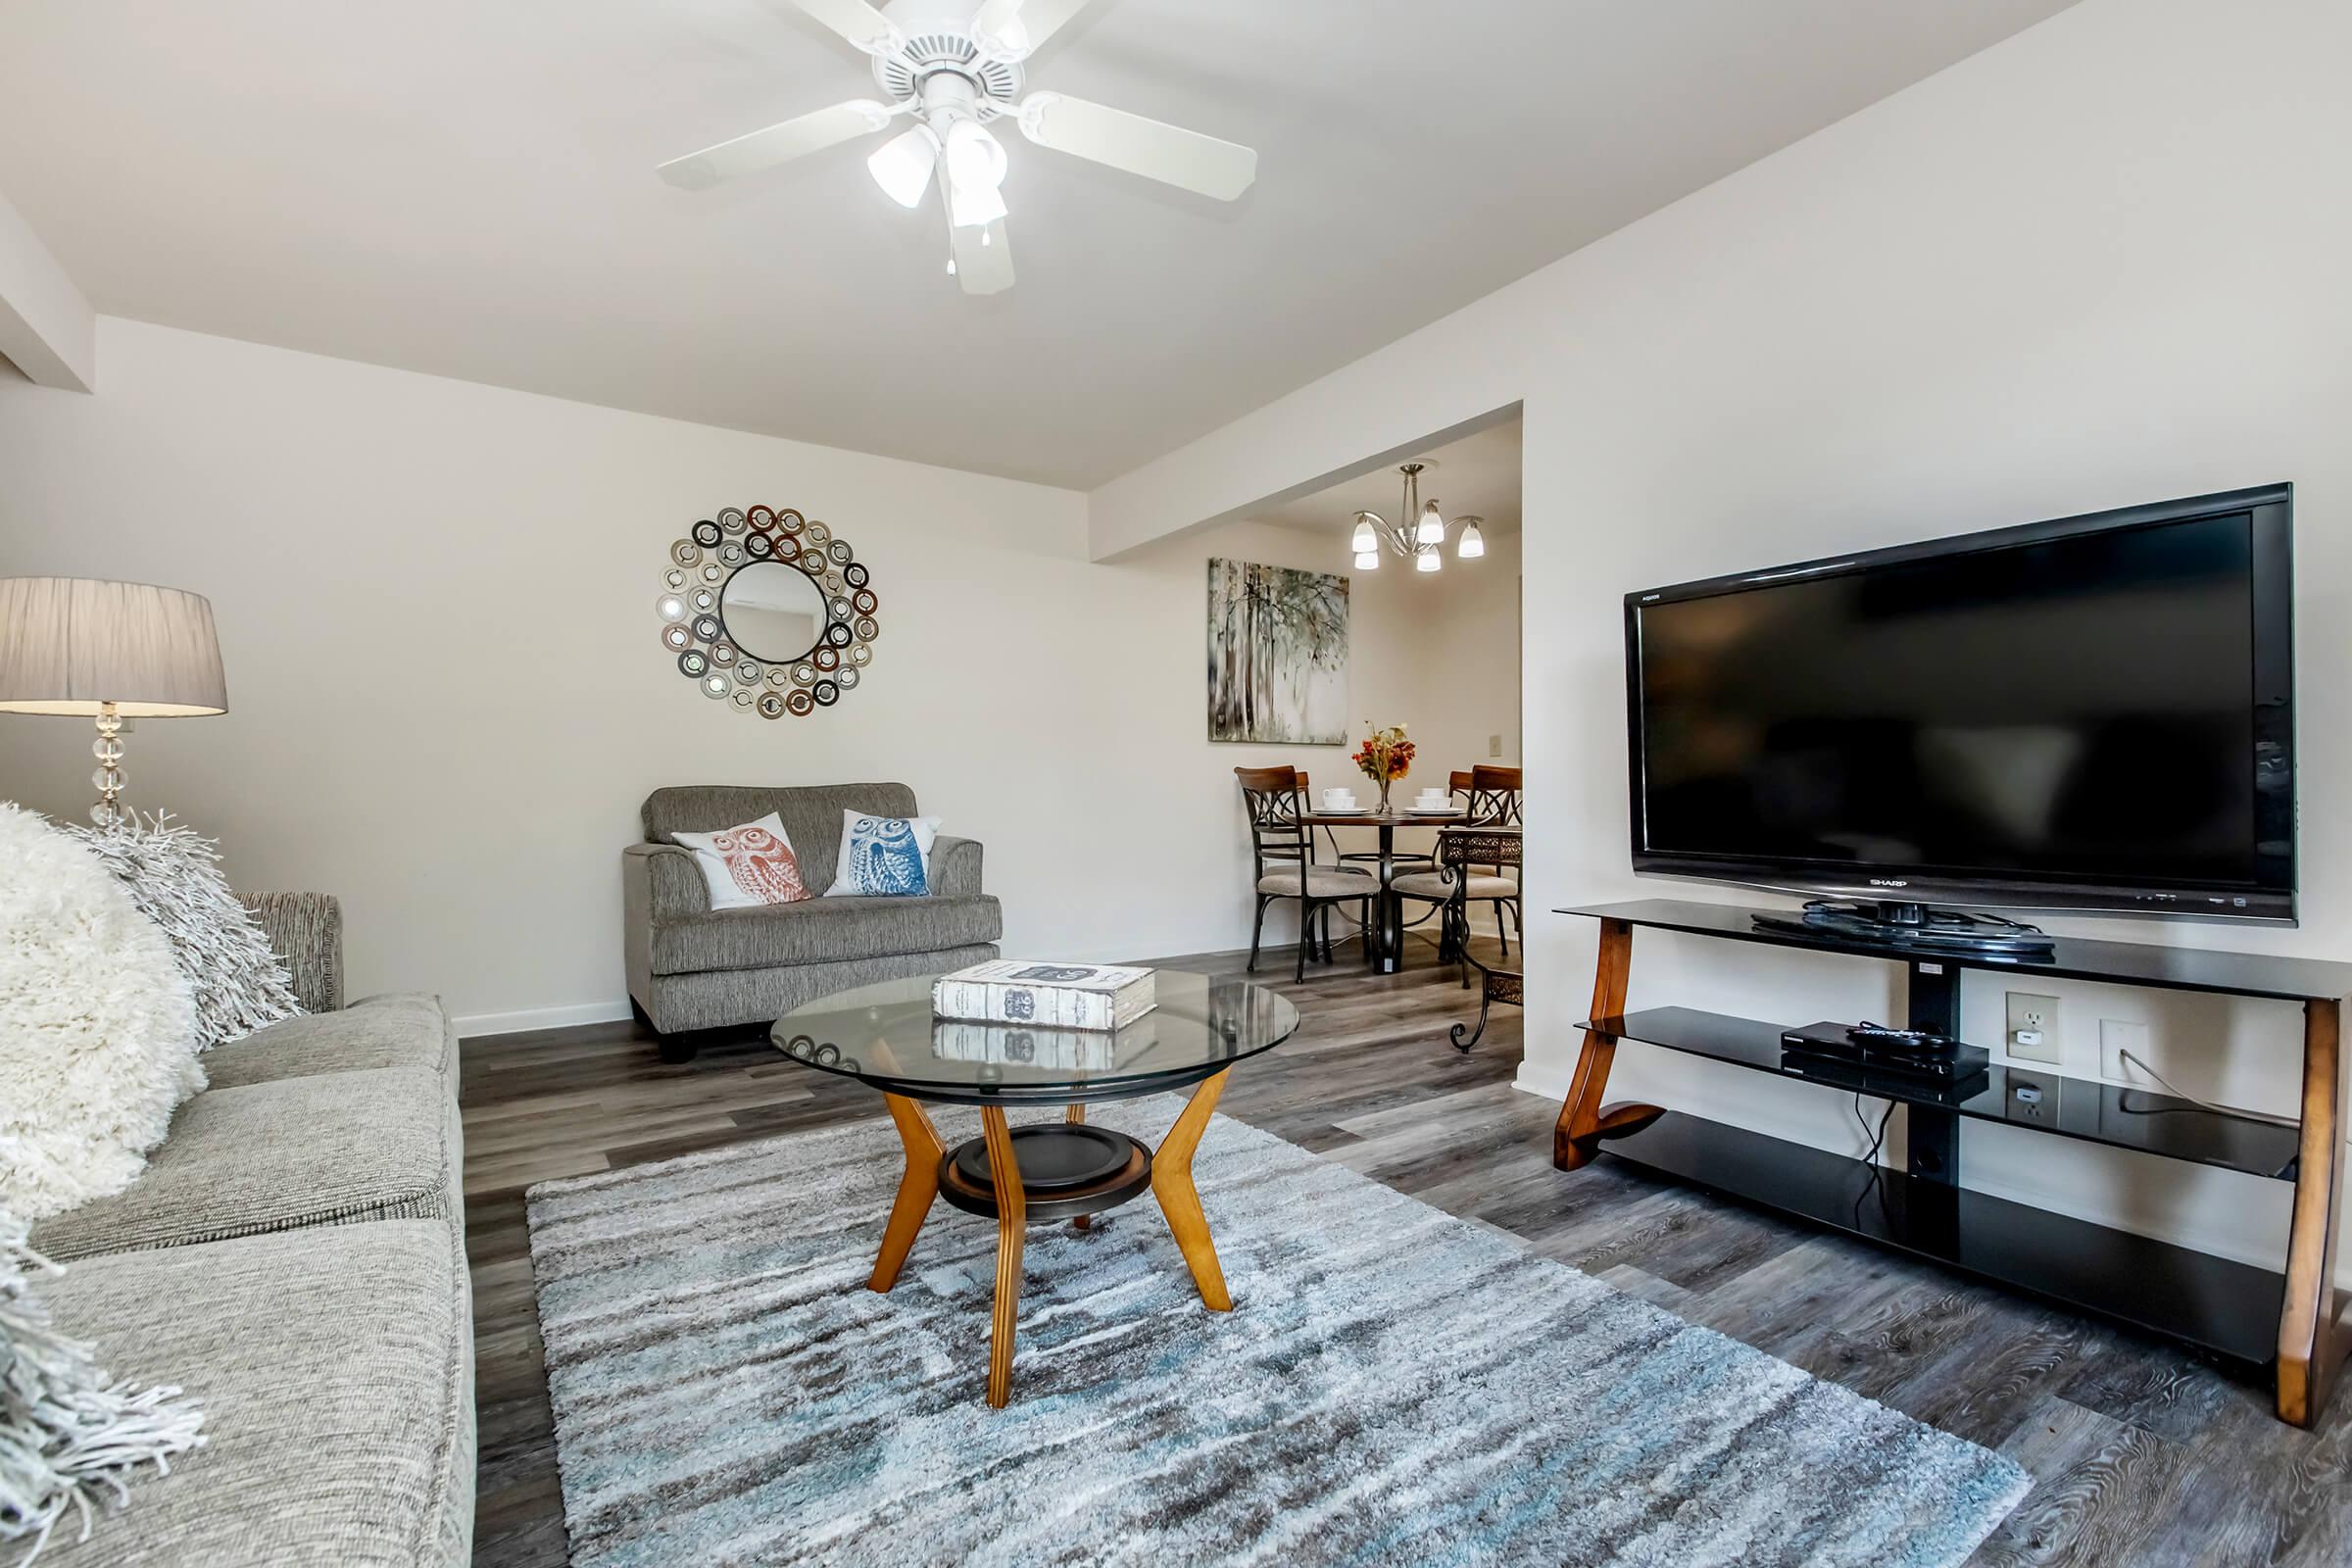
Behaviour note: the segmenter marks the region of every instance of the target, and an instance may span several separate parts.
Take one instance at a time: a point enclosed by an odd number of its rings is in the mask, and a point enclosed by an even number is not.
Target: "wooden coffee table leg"
[[[995,1106],[983,1106],[982,1121],[999,1217],[999,1238],[987,1403],[999,1409],[1008,1403],[1025,1227],[1025,1200],[1004,1110]]]
[[[1086,1106],[1082,1103],[1073,1103],[1066,1108],[1065,1122],[1071,1124],[1082,1124],[1086,1117]],[[1073,1218],[1073,1229],[1081,1232],[1088,1231],[1091,1227],[1091,1216],[1082,1214]]]
[[[1151,1175],[1152,1191],[1204,1301],[1211,1310],[1230,1311],[1231,1301],[1192,1175],[1192,1161],[1231,1068],[1202,1080],[1154,1156]]]
[[[884,1099],[903,1141],[906,1164],[869,1285],[872,1291],[888,1293],[893,1287],[938,1193],[938,1169],[945,1148],[929,1117],[918,1103],[902,1096],[885,1094]]]

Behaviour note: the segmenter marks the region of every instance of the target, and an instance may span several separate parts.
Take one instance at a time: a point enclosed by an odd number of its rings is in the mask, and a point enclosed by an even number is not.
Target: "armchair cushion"
[[[722,910],[657,925],[651,933],[653,974],[664,975],[819,963],[936,952],[995,942],[1002,932],[1002,910],[995,898],[931,896],[820,899],[786,905]]]

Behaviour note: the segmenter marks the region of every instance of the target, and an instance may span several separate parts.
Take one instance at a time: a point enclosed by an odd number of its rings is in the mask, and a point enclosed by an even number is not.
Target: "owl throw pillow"
[[[933,817],[906,819],[875,816],[845,809],[836,879],[827,896],[922,896],[929,892],[928,866],[940,819]]]
[[[676,843],[692,852],[706,881],[713,910],[800,902],[813,896],[806,885],[797,858],[779,816],[772,812],[753,822],[707,834],[678,832],[670,835]]]

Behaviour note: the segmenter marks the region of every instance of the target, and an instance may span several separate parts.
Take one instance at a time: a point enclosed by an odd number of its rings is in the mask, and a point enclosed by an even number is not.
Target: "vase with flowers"
[[[1392,783],[1407,775],[1416,749],[1407,738],[1404,724],[1372,728],[1351,759],[1361,771],[1378,785],[1378,811],[1385,816],[1391,810],[1390,794]]]

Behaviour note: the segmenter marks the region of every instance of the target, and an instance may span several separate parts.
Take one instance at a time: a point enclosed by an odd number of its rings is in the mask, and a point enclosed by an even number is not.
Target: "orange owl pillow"
[[[779,816],[772,812],[753,822],[710,833],[672,833],[673,841],[691,851],[707,882],[713,910],[798,902],[811,898]]]

